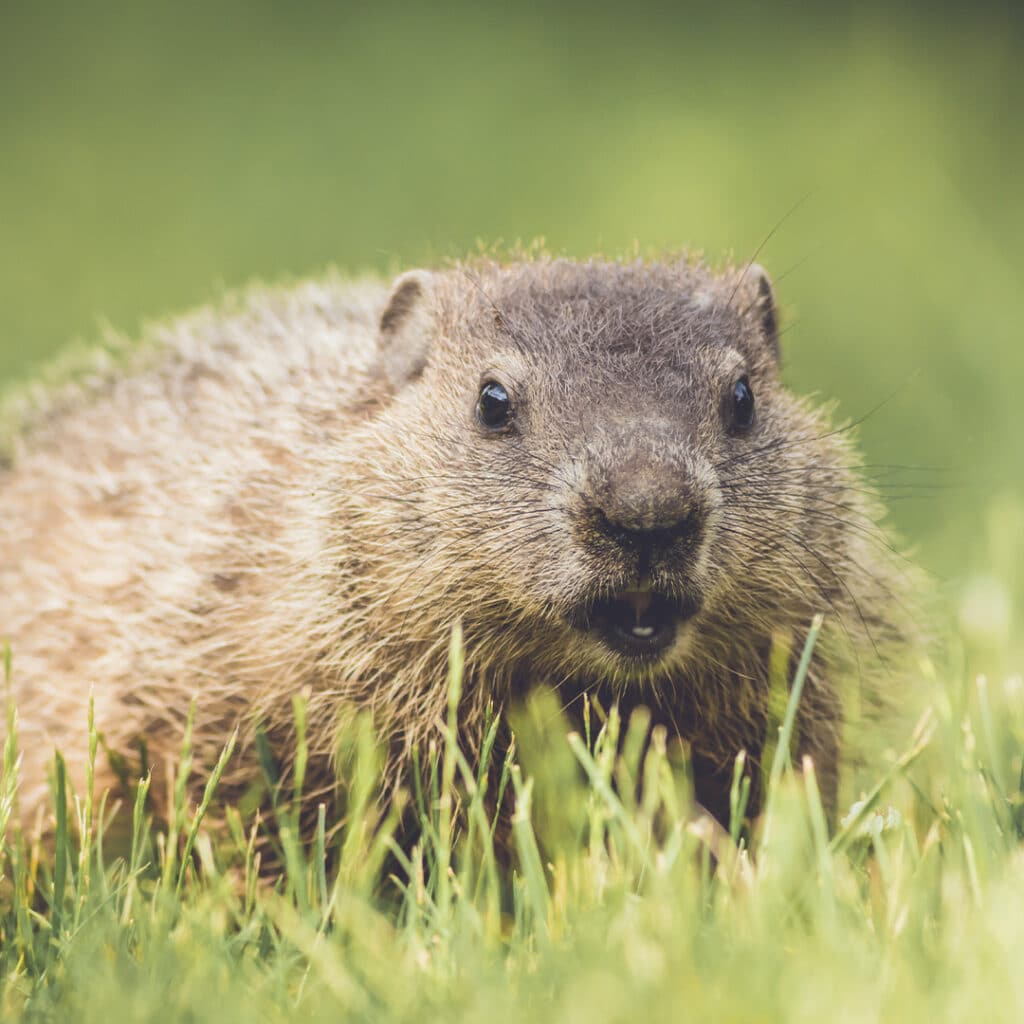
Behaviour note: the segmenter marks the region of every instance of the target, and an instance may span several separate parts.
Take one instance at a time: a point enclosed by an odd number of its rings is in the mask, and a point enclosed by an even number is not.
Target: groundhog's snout
[[[607,580],[596,581],[599,595],[576,610],[571,622],[630,660],[653,660],[671,647],[680,625],[698,612],[704,601],[693,572],[706,538],[710,502],[698,474],[674,452],[663,455],[639,448],[627,451],[591,471],[577,530],[581,542],[607,569],[607,579],[616,581],[610,594]],[[626,587],[617,581],[628,579]]]

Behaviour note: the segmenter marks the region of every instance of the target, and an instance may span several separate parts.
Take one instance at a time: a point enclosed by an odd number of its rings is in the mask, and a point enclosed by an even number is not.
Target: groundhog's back
[[[22,805],[39,807],[55,747],[67,758],[73,783],[83,784],[89,696],[95,701],[96,722],[112,750],[122,737],[146,735],[159,772],[161,735],[178,744],[191,693],[202,680],[204,713],[231,721],[266,699],[276,660],[284,673],[310,644],[302,623],[318,596],[316,523],[320,476],[330,472],[331,439],[373,406],[379,390],[374,364],[376,327],[386,295],[384,284],[330,279],[280,291],[256,290],[147,332],[146,339],[114,367],[99,358],[62,387],[8,399],[19,426],[10,444],[10,465],[0,471],[0,636],[11,644],[22,756]],[[240,615],[245,590],[245,635],[253,638],[252,651],[239,652],[232,621]],[[209,723],[196,733],[220,744],[226,737]],[[231,676],[218,674],[214,666],[231,661]],[[135,777],[146,767],[141,763],[127,768]]]

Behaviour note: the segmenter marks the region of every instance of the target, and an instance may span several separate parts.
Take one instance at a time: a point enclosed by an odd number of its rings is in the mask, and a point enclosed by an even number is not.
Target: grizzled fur
[[[241,746],[228,769],[227,792],[240,790],[258,774],[253,729],[260,721],[287,762],[294,694],[308,693],[312,789],[330,791],[338,722],[354,708],[371,710],[397,778],[412,745],[433,738],[446,705],[446,652],[453,622],[463,621],[467,665],[460,721],[467,749],[476,748],[488,700],[500,706],[536,685],[554,686],[572,712],[583,693],[650,706],[655,720],[693,745],[699,797],[722,816],[729,765],[741,747],[757,759],[766,729],[768,658],[773,636],[787,636],[797,650],[816,611],[827,615],[801,708],[800,750],[813,755],[826,791],[833,799],[842,713],[835,679],[851,665],[872,694],[880,691],[875,649],[899,640],[895,574],[878,527],[880,510],[860,479],[846,433],[780,384],[774,305],[766,276],[757,266],[713,272],[693,260],[580,263],[539,257],[406,274],[392,286],[324,280],[282,292],[256,291],[235,308],[201,312],[158,331],[125,369],[101,373],[26,417],[10,469],[0,471],[0,632],[12,642],[23,754],[23,812],[41,803],[53,746],[80,758],[90,691],[105,744],[137,766],[140,739],[157,773],[178,750],[189,698],[198,698],[197,757],[210,764],[233,726],[241,725]],[[579,616],[597,600],[637,584],[637,556],[602,528],[611,518],[643,528],[696,509],[703,529],[647,567],[650,586],[696,609],[659,659],[631,662],[580,627]],[[482,381],[503,384],[516,412],[510,430],[488,433],[473,415]],[[756,398],[756,425],[741,437],[727,429],[730,388],[745,373]],[[96,786],[118,786],[112,772]],[[83,764],[69,766],[81,786]]]

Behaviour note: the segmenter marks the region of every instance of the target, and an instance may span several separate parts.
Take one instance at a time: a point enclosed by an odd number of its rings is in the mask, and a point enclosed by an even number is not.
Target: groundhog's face
[[[780,535],[766,524],[782,514],[797,516],[800,490],[787,449],[807,430],[798,408],[778,383],[775,314],[768,280],[758,266],[749,266],[719,278],[691,264],[582,264],[555,262],[477,267],[400,279],[382,321],[385,350],[397,395],[385,418],[418,478],[397,470],[393,481],[417,513],[409,535],[410,593],[422,586],[423,600],[437,600],[428,577],[440,578],[471,633],[565,674],[583,671],[615,679],[658,676],[683,666],[701,634],[743,624],[793,584],[779,578],[770,549]]]

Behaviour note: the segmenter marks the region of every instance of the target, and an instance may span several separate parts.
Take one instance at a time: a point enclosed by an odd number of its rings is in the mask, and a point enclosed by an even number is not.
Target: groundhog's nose
[[[592,526],[624,548],[638,554],[643,563],[676,546],[684,547],[697,546],[703,533],[706,519],[706,506],[688,475],[678,467],[633,459],[621,461],[606,473],[591,494]]]

